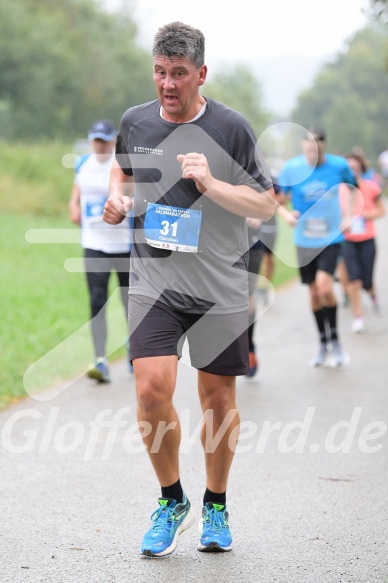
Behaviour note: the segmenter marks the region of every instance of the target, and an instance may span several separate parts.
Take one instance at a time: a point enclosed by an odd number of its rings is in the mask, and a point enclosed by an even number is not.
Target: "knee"
[[[318,309],[318,308],[321,304],[321,300],[318,288],[315,284],[310,286],[310,302],[313,309]]]
[[[107,298],[105,294],[99,290],[92,290],[91,294],[90,295],[90,303],[92,310],[93,314],[96,314],[104,309],[107,301]]]
[[[327,305],[331,303],[332,301],[332,295],[333,297],[332,289],[328,287],[323,287],[320,291],[320,298],[321,302],[323,305]]]
[[[162,380],[154,377],[154,378],[143,379],[139,382],[137,382],[137,400],[139,408],[145,413],[149,414],[162,409],[172,404],[172,392],[166,389]]]
[[[204,417],[204,421],[207,426],[209,422],[211,427],[220,427],[222,424],[227,423],[226,427],[230,427],[239,422],[239,413],[235,401],[224,397],[222,398],[214,398],[209,400],[203,411]]]
[[[361,289],[363,287],[363,283],[362,280],[358,279],[356,280],[352,280],[350,283],[351,288],[356,289]]]
[[[214,398],[209,398],[205,400],[204,405],[204,410],[208,410],[213,411],[214,414],[221,417],[225,416],[230,408],[230,404],[228,400],[224,398],[216,398],[212,397]]]
[[[236,408],[234,393],[234,381],[229,382],[227,380],[222,390],[209,390],[203,389],[201,399],[203,411],[211,410],[218,416],[223,417],[227,414],[229,410]]]
[[[316,291],[317,291],[317,295],[321,304],[326,305],[332,302],[333,296],[333,289],[332,282],[326,278],[321,281],[318,283]]]

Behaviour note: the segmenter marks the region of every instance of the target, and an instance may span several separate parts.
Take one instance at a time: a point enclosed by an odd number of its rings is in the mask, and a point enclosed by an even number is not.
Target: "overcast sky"
[[[206,39],[206,54],[207,60],[226,58],[233,60],[240,60],[281,55],[305,55],[326,57],[335,53],[343,47],[344,40],[366,24],[366,17],[362,9],[368,6],[368,0],[238,0],[234,1],[222,0],[197,0],[190,2],[183,0],[133,0],[132,4],[135,8],[133,15],[139,27],[141,43],[150,49],[154,34],[159,26],[175,20],[179,20],[199,28],[204,32]],[[118,6],[126,0],[104,0],[112,6]]]
[[[151,52],[153,38],[158,28],[166,23],[179,20],[201,29],[206,36],[206,63],[209,67],[209,78],[227,63],[246,63],[259,79],[263,90],[264,103],[269,110],[285,115],[291,110],[299,93],[310,86],[321,65],[330,60],[345,46],[345,41],[367,23],[366,10],[370,0],[197,0],[190,2],[183,0],[101,0],[109,7],[119,11],[123,6],[131,14],[139,29],[139,42]]]

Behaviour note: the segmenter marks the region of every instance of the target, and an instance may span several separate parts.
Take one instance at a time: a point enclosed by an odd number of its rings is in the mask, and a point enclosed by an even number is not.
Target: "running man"
[[[319,347],[316,355],[311,362],[312,367],[325,365],[331,347],[331,356],[336,366],[342,366],[345,362],[345,355],[339,339],[337,324],[337,302],[334,290],[334,274],[340,254],[340,244],[344,239],[342,231],[349,222],[347,218],[342,221],[339,197],[339,185],[346,182],[353,189],[356,185],[355,178],[346,160],[342,157],[326,153],[326,139],[324,131],[318,128],[312,128],[305,136],[302,143],[302,155],[293,158],[286,163],[279,176],[278,183],[283,192],[290,197],[293,208],[299,215],[295,228],[295,240],[301,279],[303,283],[309,286],[310,305],[319,335]]]
[[[117,133],[113,125],[105,120],[98,120],[90,129],[88,137],[92,152],[79,158],[72,192],[69,204],[70,218],[74,223],[81,226],[81,244],[84,249],[85,270],[89,294],[91,328],[96,362],[87,370],[87,376],[101,383],[107,383],[111,380],[109,368],[106,361],[106,345],[107,337],[106,306],[108,298],[108,287],[110,276],[113,271],[117,272],[126,323],[128,322],[128,276],[131,242],[130,220],[126,217],[120,229],[115,229],[102,220],[102,215],[109,193],[109,179],[114,153]]]
[[[249,254],[249,262],[248,266],[249,276],[249,327],[248,331],[249,353],[249,370],[246,376],[249,378],[255,377],[259,367],[259,359],[256,352],[254,337],[254,333],[256,318],[255,294],[258,275],[260,271],[261,263],[266,250],[272,254],[273,249],[276,237],[276,222],[275,215],[269,220],[264,222],[256,219],[247,219],[248,228]],[[277,184],[273,184],[274,191],[278,205],[277,210],[280,213],[281,206],[284,202],[284,195],[280,195],[280,189]],[[275,231],[269,240],[268,235],[272,227]],[[265,247],[264,240],[270,247]],[[285,209],[285,215],[289,214]],[[267,298],[266,303],[269,303]]]
[[[124,195],[134,190],[134,240],[131,262],[129,306],[131,334],[131,352],[134,369],[138,404],[138,420],[150,429],[142,435],[162,491],[157,510],[152,515],[152,523],[142,542],[141,551],[146,556],[166,556],[175,550],[178,535],[192,524],[195,515],[180,482],[179,460],[180,424],[172,401],[176,383],[177,367],[184,339],[188,340],[192,366],[198,370],[198,389],[204,422],[201,438],[205,453],[206,479],[198,550],[208,552],[230,552],[232,545],[226,502],[226,488],[239,430],[239,416],[235,401],[236,375],[244,375],[249,371],[248,338],[247,216],[266,220],[274,213],[275,205],[271,180],[265,177],[252,128],[240,114],[213,100],[201,95],[200,88],[206,80],[207,68],[204,62],[204,37],[201,31],[175,21],[159,29],[153,43],[153,74],[158,100],[128,109],[121,121],[116,150],[116,163],[111,172],[111,195],[105,207],[104,218],[110,224],[120,223],[133,202]],[[212,447],[212,440],[222,426],[221,441]],[[170,428],[161,438],[160,427]]]
[[[260,239],[261,235],[261,230],[262,220],[247,218],[248,231],[249,253],[248,272],[249,270],[249,304],[248,308],[249,322],[248,334],[249,360],[249,370],[245,377],[251,378],[255,376],[259,367],[259,360],[257,356],[254,340],[254,331],[256,314],[255,297],[255,293],[257,281],[263,255],[263,250]]]

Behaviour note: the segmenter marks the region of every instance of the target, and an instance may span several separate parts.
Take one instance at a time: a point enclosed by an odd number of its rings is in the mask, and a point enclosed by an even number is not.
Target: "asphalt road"
[[[262,316],[257,327],[257,340],[261,362],[260,372],[254,380],[238,379],[238,401],[243,425],[228,487],[228,504],[234,544],[233,552],[221,555],[201,554],[196,549],[198,538],[196,525],[180,536],[176,553],[162,560],[142,558],[139,553],[140,542],[160,491],[136,433],[134,383],[122,361],[112,366],[113,383],[99,386],[84,377],[40,394],[39,399],[29,398],[0,413],[0,583],[28,583],[181,583],[185,581],[227,583],[388,583],[388,465],[387,461],[388,385],[388,219],[379,222],[379,255],[376,273],[377,286],[387,309],[379,316],[373,313],[366,296],[364,302],[368,329],[361,335],[350,334],[351,313],[347,307],[339,310],[342,339],[351,360],[344,369],[311,369],[307,364],[316,347],[316,333],[307,305],[307,290],[297,282],[276,293],[273,304]],[[203,455],[196,430],[200,421],[195,372],[181,362],[175,401],[182,422],[183,434],[181,461],[182,483],[199,516],[204,486]]]

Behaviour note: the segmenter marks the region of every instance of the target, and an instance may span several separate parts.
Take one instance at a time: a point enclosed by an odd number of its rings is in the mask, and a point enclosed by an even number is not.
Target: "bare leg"
[[[140,358],[133,361],[135,375],[138,406],[138,422],[147,426],[144,432],[143,441],[147,447],[148,454],[158,479],[161,486],[166,487],[176,482],[179,478],[179,466],[178,455],[181,436],[180,422],[172,402],[176,381],[178,356],[163,356],[161,357]]]
[[[264,266],[263,275],[271,282],[273,277],[274,269],[275,266],[274,261],[273,254],[271,253],[264,253]]]
[[[235,401],[235,377],[214,375],[199,370],[198,375],[198,391],[205,422],[201,434],[201,440],[205,453],[207,482],[206,487],[214,493],[221,493],[225,492],[230,469],[237,443],[240,420]]]
[[[321,307],[334,307],[337,303],[336,297],[334,293],[333,281],[333,277],[328,273],[320,270],[316,273],[315,283],[318,296]]]
[[[349,297],[352,305],[353,313],[355,318],[362,317],[362,302],[361,298],[362,280],[357,280],[349,282],[348,289]]]
[[[348,273],[346,267],[344,259],[342,258],[339,262],[337,268],[337,272],[339,281],[341,285],[343,292],[345,300],[347,296],[350,296],[349,287],[350,282],[348,277]]]

